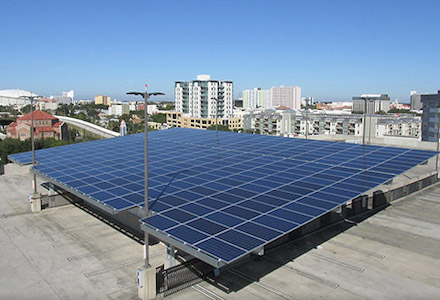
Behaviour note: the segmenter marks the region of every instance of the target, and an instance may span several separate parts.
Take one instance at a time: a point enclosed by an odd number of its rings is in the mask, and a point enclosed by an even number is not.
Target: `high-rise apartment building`
[[[263,90],[260,88],[255,88],[252,90],[243,90],[242,95],[243,93],[243,107],[248,110],[250,110],[258,108],[270,108],[272,107],[272,103],[270,90]]]
[[[294,109],[301,109],[301,88],[297,86],[289,87],[281,86],[279,87],[272,87],[270,91],[271,92],[272,106],[275,107],[283,106]]]
[[[410,94],[410,102],[411,110],[421,110],[423,105],[422,106],[421,98],[421,94],[420,94],[415,91],[411,91]]]
[[[366,107],[366,114],[373,114],[379,112],[379,111],[388,112],[390,108],[390,97],[386,94],[364,94],[359,97],[352,97],[353,104],[352,111],[355,112],[360,112],[365,113],[365,105]]]
[[[421,94],[421,101],[423,105],[422,124],[422,141],[437,142],[440,137],[439,135],[440,127],[440,91],[436,94]]]
[[[227,118],[233,115],[233,81],[225,81],[211,80],[209,75],[198,75],[197,80],[189,81],[179,81],[175,82],[175,107],[177,112],[182,112],[184,115],[195,118]]]
[[[99,96],[95,96],[95,104],[103,104],[109,106],[111,105],[111,97],[109,96],[97,95]]]

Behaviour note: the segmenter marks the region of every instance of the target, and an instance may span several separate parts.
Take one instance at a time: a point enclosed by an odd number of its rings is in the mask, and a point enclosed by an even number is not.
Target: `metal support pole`
[[[437,126],[438,124],[437,133],[437,140],[436,151],[439,152],[440,147],[439,143],[440,145],[440,113],[436,113],[438,114],[437,117],[439,120]],[[440,178],[439,173],[439,154],[437,154],[436,157],[436,167],[437,177]]]
[[[145,130],[144,153],[144,190],[145,188],[144,197],[144,207],[145,217],[149,217],[148,196],[148,100],[149,96],[147,90],[147,85],[145,85],[144,100],[145,104],[144,117]],[[145,243],[145,267],[148,268],[150,267],[149,260],[149,235],[147,231],[144,231],[145,237],[144,235]]]
[[[371,120],[371,112],[369,115],[369,122],[368,126],[369,128],[368,132],[369,132],[368,144],[371,144],[371,127],[372,129]],[[375,106],[374,104],[373,107]]]
[[[32,165],[34,169],[36,165],[35,156],[35,148],[34,131],[34,127],[33,108],[33,102],[34,98],[31,94],[30,98],[31,104],[30,112],[31,114],[31,139],[32,159]],[[36,173],[33,173],[33,193],[36,194],[37,194],[37,188]]]
[[[145,104],[144,119],[144,128],[145,132],[144,133],[145,137],[144,146],[144,189],[145,189],[144,194],[144,211],[145,217],[149,217],[148,196],[148,100],[151,95],[163,95],[165,94],[160,92],[152,93],[147,93],[147,85],[145,85],[145,92],[129,92],[126,94],[137,95],[142,95],[144,99]],[[144,230],[144,235],[145,247],[144,251],[145,261],[145,267],[146,269],[150,268],[149,257],[149,234]]]
[[[363,127],[363,135],[362,144],[365,145],[365,141],[366,127],[366,121],[367,105],[367,98],[364,98],[365,103],[364,108]]]
[[[309,129],[308,122],[308,109],[306,105],[306,118],[305,133],[305,139],[308,139],[308,133]]]
[[[218,103],[220,101],[216,100],[216,109],[215,124],[215,129],[217,134],[218,128],[218,119],[217,121],[218,117],[218,106],[219,108]]]

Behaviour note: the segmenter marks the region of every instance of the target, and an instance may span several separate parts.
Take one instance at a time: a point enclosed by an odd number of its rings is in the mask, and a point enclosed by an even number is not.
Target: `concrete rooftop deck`
[[[436,184],[424,190],[400,199],[384,210],[362,221],[356,225],[343,223],[268,252],[258,261],[254,260],[223,272],[217,280],[220,285],[229,288],[229,294],[205,281],[167,297],[173,299],[318,299],[440,299],[440,184]],[[30,185],[31,176],[27,169],[8,165],[6,175],[0,176],[0,299],[137,299],[137,288],[135,284],[135,270],[142,262],[142,245],[124,235],[92,216],[72,205],[45,210],[38,214],[31,214],[27,198],[32,190]],[[152,265],[157,266],[165,261],[165,248],[160,243],[151,247]]]

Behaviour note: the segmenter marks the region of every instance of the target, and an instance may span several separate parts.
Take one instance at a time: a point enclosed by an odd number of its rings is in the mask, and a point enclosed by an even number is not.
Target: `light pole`
[[[216,106],[215,122],[215,129],[217,133],[218,130],[218,121],[217,123],[218,115],[218,99],[213,97],[211,97],[211,100],[215,100]]]
[[[436,151],[439,152],[440,146],[440,115],[439,110],[440,112],[440,107],[438,107],[437,110],[437,120],[438,118],[437,127],[437,135],[436,139],[437,143],[436,147]],[[437,177],[440,178],[439,171],[439,154],[437,154],[436,157],[436,167]]]
[[[305,107],[306,113],[306,117],[305,132],[305,139],[308,139],[308,129],[309,131],[308,126],[308,103],[306,100],[306,109]]]
[[[31,118],[31,139],[32,159],[32,165],[34,169],[36,165],[35,156],[35,148],[34,131],[34,127],[33,108],[33,103],[34,99],[39,98],[41,98],[41,96],[34,96],[31,91],[31,96],[20,96],[20,98],[25,99],[27,99],[31,101],[31,106],[30,110]],[[33,172],[33,193],[37,195],[37,187],[36,174],[37,173]]]
[[[149,93],[147,91],[147,84],[145,84],[145,92],[127,92],[127,94],[132,95],[142,95],[144,99],[145,105],[144,117],[145,121],[145,125],[144,157],[144,190],[145,188],[144,197],[144,211],[145,217],[149,217],[148,198],[148,106],[148,100],[150,96],[165,95],[165,94],[161,92],[157,92]],[[145,241],[145,268],[150,268],[149,259],[149,236],[146,230],[144,235]]]

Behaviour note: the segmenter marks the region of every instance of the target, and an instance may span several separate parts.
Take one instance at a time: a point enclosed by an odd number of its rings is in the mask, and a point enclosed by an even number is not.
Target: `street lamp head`
[[[37,96],[19,96],[19,99],[23,99],[32,100],[37,99],[41,99],[44,97],[40,96],[36,95]]]
[[[145,92],[139,92],[131,91],[133,92],[128,92],[125,94],[130,95],[139,95],[144,96],[145,94]],[[147,93],[148,96],[165,95],[164,93],[160,92],[154,92],[150,93]]]
[[[125,94],[130,95],[142,95],[143,97],[144,93],[145,92],[137,92],[131,91],[133,92],[128,92]]]

